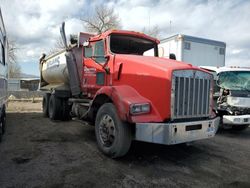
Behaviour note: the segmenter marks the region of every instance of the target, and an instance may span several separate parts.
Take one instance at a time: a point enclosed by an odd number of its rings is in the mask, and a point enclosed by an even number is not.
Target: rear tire
[[[4,111],[1,118],[0,123],[0,143],[2,141],[2,137],[5,132],[6,118],[6,116],[5,111]]]
[[[49,118],[52,120],[60,120],[62,115],[62,106],[60,98],[56,97],[53,93],[50,97],[49,104]]]
[[[45,117],[49,117],[49,103],[51,94],[49,93],[45,93],[43,97],[43,101],[42,105],[43,111],[43,116]]]
[[[115,107],[112,103],[107,103],[103,105],[102,105],[98,111],[96,118],[95,125],[95,133],[97,141],[98,149],[106,155],[112,158],[115,158],[124,156],[128,151],[131,145],[132,138],[130,125],[124,122],[122,122],[117,113],[117,111]]]
[[[0,122],[0,123],[0,143],[2,140],[3,133],[2,122]]]
[[[248,125],[236,125],[238,126],[233,126],[232,129],[234,130],[241,131],[246,129],[250,126]]]
[[[66,121],[72,120],[71,119],[70,113],[71,109],[71,105],[68,104],[68,100],[66,99],[62,99],[62,116],[61,120]]]
[[[2,117],[2,130],[3,134],[5,134],[6,128],[6,114],[5,111]]]

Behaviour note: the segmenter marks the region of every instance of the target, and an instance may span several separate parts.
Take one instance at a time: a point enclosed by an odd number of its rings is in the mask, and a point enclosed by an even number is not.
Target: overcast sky
[[[112,1],[98,0],[11,0],[0,0],[0,5],[8,34],[11,39],[16,41],[17,45],[20,49],[18,53],[18,61],[21,66],[24,73],[39,75],[38,64],[38,60],[41,53],[46,52],[54,45],[56,39],[60,36],[59,32],[59,28],[62,21],[66,21],[66,33],[77,33],[80,31],[85,31],[83,24],[79,18],[92,14],[96,5],[103,4],[114,7],[121,20],[122,29],[140,31],[145,27],[152,27],[157,24],[160,30],[160,38],[165,38],[178,33],[206,38],[226,42],[227,46],[226,55],[226,65],[250,66],[250,0],[213,0],[209,1],[205,0],[114,0]]]

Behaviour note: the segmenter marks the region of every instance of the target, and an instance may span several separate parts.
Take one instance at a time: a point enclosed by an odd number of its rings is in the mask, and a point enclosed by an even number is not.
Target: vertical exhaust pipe
[[[66,35],[65,32],[65,22],[62,22],[62,24],[60,28],[60,32],[64,45],[66,50],[68,48]]]

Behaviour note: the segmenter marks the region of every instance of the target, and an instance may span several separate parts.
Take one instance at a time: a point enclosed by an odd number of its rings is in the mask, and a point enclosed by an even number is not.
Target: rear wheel
[[[238,126],[233,126],[232,129],[234,130],[238,130],[239,131],[247,129],[249,126],[250,125],[236,125]]]
[[[49,104],[49,118],[52,120],[60,120],[60,119],[62,115],[62,107],[60,98],[56,97],[53,93],[50,97]]]
[[[5,111],[2,117],[2,129],[3,135],[5,133],[6,129],[6,114]]]
[[[2,122],[0,122],[0,123],[0,143],[2,140],[3,133]]]
[[[113,158],[115,158],[123,156],[127,153],[130,147],[132,138],[130,125],[124,122],[122,122],[117,113],[117,111],[115,107],[112,103],[107,103],[100,107],[98,111],[96,118],[95,125],[95,131],[98,147],[104,154]]]
[[[62,116],[61,120],[66,121],[70,120],[71,118],[70,113],[71,109],[71,105],[68,104],[68,100],[66,99],[61,99],[62,101]]]
[[[0,121],[0,143],[2,141],[2,137],[5,132],[6,117],[6,115],[4,111]]]
[[[49,102],[51,93],[50,95],[50,93],[46,93],[43,97],[42,107],[43,109],[43,116],[45,117],[49,117]]]

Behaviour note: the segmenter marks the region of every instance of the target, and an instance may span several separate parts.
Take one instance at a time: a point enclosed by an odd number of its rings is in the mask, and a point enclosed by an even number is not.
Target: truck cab
[[[139,32],[119,30],[110,30],[101,34],[87,37],[83,33],[84,41],[80,36],[76,45],[72,45],[60,53],[45,57],[40,59],[41,81],[41,90],[46,91],[43,102],[44,115],[53,120],[59,119],[63,120],[68,115],[87,121],[94,125],[98,148],[105,154],[113,158],[125,155],[128,151],[133,140],[170,145],[189,142],[213,137],[217,131],[219,120],[212,111],[212,88],[213,76],[208,72],[182,62],[158,57],[158,40]],[[154,56],[150,57],[142,54],[150,49],[154,50]]]
[[[218,92],[214,92],[214,99],[216,100],[216,104],[215,108],[216,112],[221,118],[221,126],[226,129],[231,129],[244,130],[249,126],[250,122],[250,68],[228,67],[218,67],[220,68],[215,67],[203,66],[203,68],[216,74],[215,79],[215,85],[214,90]]]

